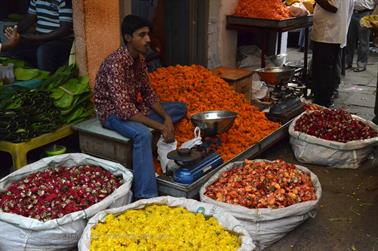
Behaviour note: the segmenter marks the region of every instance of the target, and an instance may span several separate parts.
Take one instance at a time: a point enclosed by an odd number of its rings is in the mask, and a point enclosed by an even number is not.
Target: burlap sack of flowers
[[[235,218],[218,207],[205,203],[190,199],[165,196],[150,199],[140,200],[126,206],[112,209],[108,209],[98,213],[90,219],[79,242],[79,251],[117,249],[118,247],[142,250],[225,250],[253,251],[255,247],[248,233]]]
[[[202,202],[208,203],[220,207],[240,221],[242,225],[249,233],[256,245],[256,250],[261,250],[271,245],[283,237],[310,217],[316,217],[316,208],[320,200],[322,191],[320,183],[316,175],[304,167],[287,163],[281,160],[273,161],[256,159],[229,163],[210,178],[200,189],[200,197]],[[277,163],[285,165],[290,164],[290,171],[283,170],[283,166],[277,166],[276,171],[271,171],[263,167],[257,171],[253,165],[256,163]],[[247,165],[251,165],[251,169],[249,167],[242,171]],[[288,184],[299,184],[292,187]]]
[[[355,169],[359,167],[362,162],[368,158],[378,144],[378,126],[371,122],[364,119],[341,110],[324,109],[323,111],[306,111],[292,121],[289,127],[290,141],[293,151],[297,160],[301,162],[327,166],[335,168],[348,168]],[[319,114],[326,112],[324,117]],[[307,133],[302,131],[309,131]],[[313,136],[318,134],[320,136]]]
[[[132,173],[120,164],[79,153],[73,153],[46,158],[26,166],[14,172],[0,180],[0,250],[68,250],[76,246],[89,218],[98,212],[105,209],[125,205],[130,202],[131,194]],[[23,216],[29,213],[29,217]],[[19,201],[14,200],[19,197]]]

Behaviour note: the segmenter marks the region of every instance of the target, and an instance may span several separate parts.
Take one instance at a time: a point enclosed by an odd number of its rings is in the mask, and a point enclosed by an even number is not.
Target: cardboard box
[[[223,67],[218,67],[211,70],[212,72],[220,77],[230,84],[235,90],[236,91],[245,95],[248,101],[252,100],[251,99],[252,83],[252,72],[248,71],[249,70],[235,68]]]

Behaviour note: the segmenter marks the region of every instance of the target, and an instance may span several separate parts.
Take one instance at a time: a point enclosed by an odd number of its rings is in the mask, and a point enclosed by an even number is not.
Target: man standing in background
[[[29,64],[42,70],[53,72],[58,68],[68,62],[69,54],[72,46],[73,38],[72,0],[31,0],[29,6],[28,13],[18,24],[16,31],[20,34],[21,38],[15,47],[2,55],[12,57],[27,61]],[[4,32],[13,32],[14,27],[8,27]],[[33,29],[35,25],[35,30]]]
[[[314,97],[314,102],[325,107],[329,107],[333,105],[332,98],[333,93],[337,86],[337,81],[340,77],[340,73],[337,69],[337,61],[342,47],[346,46],[347,32],[352,14],[353,10],[354,0],[316,0],[316,5],[314,10],[313,23],[313,28],[311,36],[313,47],[313,57],[312,61],[313,67],[312,74]]]
[[[370,33],[369,29],[360,25],[360,20],[364,17],[370,15],[373,11],[376,5],[376,0],[355,0],[353,13],[349,27],[348,32],[346,52],[346,69],[352,68],[353,64],[353,59],[355,50],[357,49],[357,67],[353,69],[354,72],[358,72],[365,71],[368,60],[369,51],[369,47]]]

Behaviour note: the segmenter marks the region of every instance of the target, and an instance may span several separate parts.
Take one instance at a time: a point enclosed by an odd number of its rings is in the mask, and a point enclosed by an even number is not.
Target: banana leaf
[[[14,67],[17,68],[24,68],[26,64],[26,62],[22,60],[10,58],[4,57],[0,57],[0,63],[4,65],[11,64],[9,63],[14,64]]]
[[[61,98],[65,93],[65,91],[61,88],[56,88],[52,90],[50,96],[52,98],[55,100],[57,100]]]
[[[92,103],[89,104],[89,105],[84,108],[84,112],[81,115],[82,118],[86,118],[91,117],[95,115],[95,111],[94,107]]]
[[[48,72],[39,70],[40,69],[29,68],[31,69],[17,67],[16,69],[15,67],[15,76],[16,80],[21,81],[23,81],[35,79],[42,79],[46,78],[49,74]]]
[[[87,102],[91,103],[90,98],[92,94],[90,93],[86,94],[84,94],[77,96],[74,97],[74,100],[71,106],[67,109],[61,109],[61,113],[62,115],[66,115],[72,111],[80,106],[84,106],[88,105],[86,104]]]
[[[85,93],[89,92],[90,90],[88,83],[88,77],[80,77],[78,78],[69,80],[61,86],[58,87],[51,90],[52,92],[50,96],[51,98],[55,99],[54,103],[57,108],[64,110],[69,110],[75,105],[78,100],[78,96]],[[85,95],[89,98],[91,96]]]
[[[46,90],[46,89],[50,91],[68,81],[68,80],[77,76],[77,72],[76,67],[75,65],[69,65],[67,66],[63,66],[57,69],[57,71],[51,75],[44,81],[40,87],[41,90]]]
[[[81,114],[84,112],[84,108],[82,107],[80,107],[74,111],[64,118],[65,123],[69,124],[73,121],[79,118],[80,118]]]
[[[66,93],[61,97],[61,98],[55,101],[54,100],[54,105],[58,108],[62,109],[66,109],[70,107],[71,106],[73,102],[74,96],[70,95]]]
[[[86,108],[84,108],[84,111],[80,114],[75,117],[73,116],[69,121],[71,122],[65,122],[67,123],[74,124],[85,120],[91,117],[95,116],[95,111],[92,106],[90,109]]]
[[[39,72],[39,76],[38,74],[34,79],[39,80],[43,80],[48,78],[50,74],[48,71],[44,71],[40,70]]]

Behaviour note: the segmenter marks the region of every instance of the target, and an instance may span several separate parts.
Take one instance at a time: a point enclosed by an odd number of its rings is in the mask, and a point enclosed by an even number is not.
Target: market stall
[[[93,106],[90,100],[91,94],[88,77],[78,77],[75,65],[64,66],[60,68],[54,73],[50,75],[46,72],[37,69],[29,68],[23,61],[14,59],[4,58],[0,58],[0,64],[12,66],[10,69],[15,77],[12,82],[7,82],[9,78],[2,78],[6,82],[0,88],[0,151],[4,151],[11,154],[13,162],[13,168],[17,169],[27,164],[27,153],[32,150],[43,146],[66,137],[72,134],[71,125],[86,119],[94,114]]]
[[[261,50],[261,68],[266,67],[265,56],[267,53],[267,45],[269,41],[269,33],[273,33],[277,34],[277,44],[275,47],[275,54],[279,55],[281,51],[282,33],[304,28],[304,59],[301,80],[302,84],[307,84],[308,60],[309,28],[312,24],[312,16],[307,14],[312,12],[311,9],[314,1],[285,1],[285,3],[281,1],[273,1],[259,2],[247,0],[243,0],[238,2],[234,15],[227,15],[226,20],[226,27],[231,30],[262,33]],[[284,4],[293,5],[294,8],[301,9],[295,5],[299,2],[303,11],[292,11]]]
[[[263,33],[262,42],[263,47],[261,49],[261,68],[265,67],[265,56],[267,52],[266,46],[268,42],[268,38],[269,32],[274,32],[278,34],[277,43],[278,41],[276,53],[279,54],[281,53],[281,38],[283,32],[290,31],[302,28],[306,29],[305,30],[305,39],[304,56],[303,77],[304,80],[307,75],[308,54],[309,28],[312,24],[312,16],[307,16],[290,18],[281,20],[276,20],[257,18],[252,18],[229,15],[227,18],[227,28],[230,29],[240,31],[254,32],[258,31]]]

